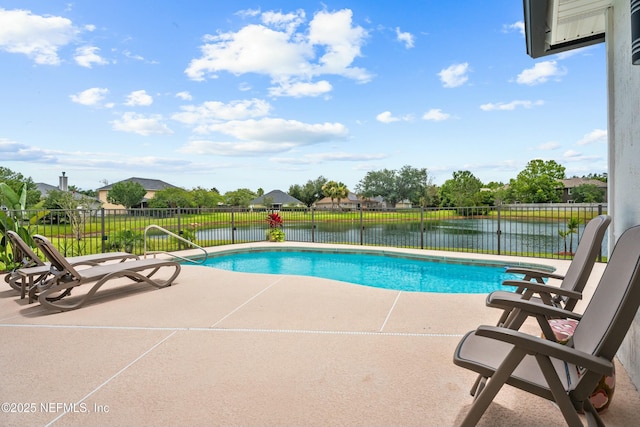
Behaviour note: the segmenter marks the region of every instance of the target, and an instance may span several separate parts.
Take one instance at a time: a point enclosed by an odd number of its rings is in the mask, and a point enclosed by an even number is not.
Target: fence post
[[[102,207],[100,211],[101,215],[101,252],[105,254],[105,243],[107,236],[106,238],[105,221],[105,209],[103,208]]]
[[[364,230],[363,219],[363,210],[361,205],[360,208],[360,245],[363,245]]]
[[[236,231],[235,224],[235,220],[234,209],[235,208],[231,207],[231,243],[234,244],[235,242],[235,229]]]
[[[497,250],[499,256],[501,253],[501,208],[499,204],[497,207]]]
[[[425,232],[424,227],[424,208],[425,207],[421,206],[420,211],[420,248],[424,250],[424,236]]]
[[[311,242],[314,243],[315,243],[315,227],[316,229],[315,220],[315,211],[314,207],[309,208],[311,209]]]

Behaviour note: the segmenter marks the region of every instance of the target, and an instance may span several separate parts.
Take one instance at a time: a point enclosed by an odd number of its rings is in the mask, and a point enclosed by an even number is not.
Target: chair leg
[[[549,357],[544,355],[536,354],[536,359],[539,365],[555,401],[569,427],[584,427],[582,422],[558,375],[558,374]]]
[[[470,391],[470,395],[475,397],[476,396],[480,393],[486,384],[487,378],[482,376],[483,375],[478,375],[478,376],[475,382]]]
[[[510,377],[512,373],[526,355],[526,353],[520,349],[514,347],[510,352],[499,367],[490,378],[486,381],[486,385],[476,394],[475,399],[468,413],[461,423],[461,427],[470,426],[475,426],[502,387]]]
[[[588,399],[583,402],[584,411],[587,422],[588,427],[606,427],[595,408]]]

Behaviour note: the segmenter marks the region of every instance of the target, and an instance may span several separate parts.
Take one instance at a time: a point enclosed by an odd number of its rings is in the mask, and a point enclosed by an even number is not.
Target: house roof
[[[573,188],[577,187],[581,185],[594,185],[601,188],[605,188],[609,185],[607,183],[599,180],[594,179],[578,178],[571,178],[565,179],[560,180],[563,184],[565,188]]]
[[[292,196],[280,190],[273,190],[261,196],[254,199],[250,203],[250,205],[258,205],[264,203],[265,198],[271,199],[271,203],[276,204],[286,205],[291,204],[304,204],[303,202]]]
[[[523,0],[526,44],[528,54],[533,58],[537,58],[602,42],[605,41],[606,11],[612,4],[612,0]]]
[[[49,192],[55,190],[59,190],[59,188],[55,186],[49,184],[43,183],[35,183],[36,189],[41,192],[42,197],[46,197]]]
[[[130,182],[128,181],[136,182],[142,185],[146,191],[155,191],[162,190],[168,188],[179,188],[162,180],[133,177],[121,181],[98,188],[96,191],[109,190],[116,184],[122,182]]]
[[[333,203],[336,204],[355,203],[359,203],[363,201],[363,199],[360,199],[355,193],[349,192],[347,197],[345,198],[337,199],[333,199]],[[324,198],[316,202],[316,204],[328,204],[332,203],[331,198],[329,197],[324,197]]]

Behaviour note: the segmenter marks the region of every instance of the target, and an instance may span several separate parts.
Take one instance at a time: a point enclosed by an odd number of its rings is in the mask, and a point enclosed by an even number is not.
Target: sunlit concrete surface
[[[88,305],[71,312],[53,312],[19,298],[19,294],[5,285],[0,292],[0,362],[2,369],[0,378],[1,426],[210,426],[214,425],[271,426],[445,426],[458,424],[473,401],[469,391],[476,375],[452,364],[453,352],[462,335],[481,324],[494,324],[500,313],[485,306],[485,295],[413,293],[373,288],[317,278],[237,273],[186,264],[174,285],[161,290],[120,280],[104,287]],[[506,386],[481,420],[481,426],[545,425],[564,426],[564,420],[554,404]],[[617,363],[617,386],[611,407],[602,416],[608,426],[637,425],[640,396],[627,377],[624,367]],[[501,261],[553,265],[562,273],[568,265],[568,261],[497,257]],[[597,264],[585,296],[587,300],[605,266]],[[480,255],[441,253],[433,254],[481,259]]]

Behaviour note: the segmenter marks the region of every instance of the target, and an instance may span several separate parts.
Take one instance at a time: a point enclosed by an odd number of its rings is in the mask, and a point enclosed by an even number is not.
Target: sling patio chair
[[[484,387],[472,388],[471,393],[476,398],[461,424],[465,426],[476,425],[503,385],[507,384],[556,403],[569,426],[583,426],[579,413],[583,411],[588,425],[605,426],[589,399],[603,375],[611,375],[614,370],[614,358],[640,306],[640,226],[635,226],[624,232],[619,239],[591,299],[582,315],[538,302],[522,300],[511,301],[523,312],[536,318],[543,329],[550,318],[567,318],[579,321],[570,340],[565,344],[512,329],[496,326],[481,326],[465,335],[458,345],[453,358],[454,364],[473,371],[488,379]]]
[[[97,291],[102,285],[111,280],[126,277],[137,283],[145,282],[159,289],[171,285],[181,271],[181,265],[177,262],[172,260],[156,258],[141,259],[118,263],[105,264],[79,269],[74,268],[68,261],[53,245],[48,239],[40,235],[34,235],[33,239],[36,245],[45,255],[51,264],[49,270],[51,277],[34,285],[29,292],[30,299],[37,297],[40,304],[46,307],[63,311],[77,309],[87,302]],[[74,302],[64,302],[66,298],[72,289],[82,285],[93,283],[92,288]],[[152,276],[165,267],[174,272],[166,279],[154,279]]]
[[[509,299],[530,299],[572,311],[582,296],[582,292],[589,278],[600,250],[603,238],[606,230],[611,221],[610,217],[606,215],[601,215],[592,219],[585,227],[575,255],[564,276],[543,270],[514,267],[506,269],[506,273],[519,273],[525,275],[523,280],[509,280],[502,282],[504,286],[516,287],[515,292],[501,290],[490,293],[487,298],[487,305],[494,306],[493,301]],[[517,329],[521,326],[513,323],[519,309],[504,309],[498,322],[498,326],[506,326],[512,329]],[[560,286],[546,284],[543,280],[549,278],[562,280]]]
[[[50,263],[43,261],[17,232],[8,230],[6,235],[11,246],[14,261],[20,264],[6,275],[5,279],[11,287],[21,293],[21,299],[25,298],[26,293],[32,288],[34,284],[45,279],[49,276],[50,267]],[[137,255],[126,252],[109,252],[104,253],[70,257],[66,260],[73,266],[79,266],[83,265],[94,266],[109,261],[119,260],[124,261],[130,259],[140,259]]]

